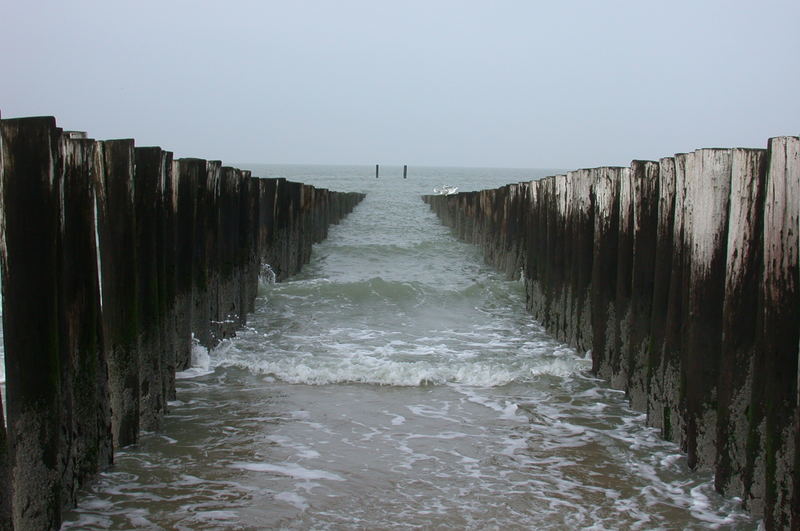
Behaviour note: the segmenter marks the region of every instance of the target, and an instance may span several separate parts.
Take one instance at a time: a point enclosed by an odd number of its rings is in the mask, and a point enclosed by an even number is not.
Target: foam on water
[[[193,378],[206,375],[212,373],[211,364],[211,359],[209,355],[208,349],[193,341],[191,353],[191,366],[186,370],[176,372],[176,379],[180,379]],[[227,345],[223,345],[219,352],[223,352]]]
[[[259,472],[265,472],[282,475],[301,480],[319,480],[344,481],[344,479],[338,475],[318,470],[310,470],[302,467],[296,464],[285,464],[281,465],[266,463],[233,463],[230,467],[245,470]]]
[[[322,385],[342,383],[361,383],[398,386],[412,386],[453,383],[478,386],[500,386],[516,381],[526,381],[536,376],[549,375],[563,377],[590,368],[591,364],[575,356],[562,359],[543,359],[532,358],[518,360],[514,365],[498,360],[483,360],[476,356],[446,358],[439,353],[422,353],[405,350],[398,351],[390,346],[381,350],[360,351],[353,344],[345,344],[335,354],[314,356],[303,352],[272,359],[260,352],[253,356],[251,351],[243,350],[234,346],[226,349],[224,355],[217,355],[214,360],[217,366],[236,366],[245,368],[257,374],[272,376],[286,382],[298,384]]]

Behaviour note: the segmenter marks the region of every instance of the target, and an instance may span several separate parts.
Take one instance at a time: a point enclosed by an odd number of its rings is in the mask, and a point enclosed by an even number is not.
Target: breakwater
[[[136,147],[133,140],[94,141],[81,134],[62,131],[51,117],[0,120],[0,211],[3,305],[7,398],[7,432],[0,421],[0,529],[57,529],[62,508],[74,503],[77,490],[96,472],[112,462],[114,448],[136,443],[140,430],[157,430],[174,392],[175,372],[189,367],[193,341],[209,348],[241,327],[253,305],[262,268],[268,266],[280,280],[296,272],[309,260],[312,244],[325,238],[329,224],[338,222],[364,198],[362,194],[334,192],[280,179],[254,179],[249,172],[200,159],[176,159],[160,148]]]
[[[528,310],[557,338],[592,353],[593,372],[626,392],[633,406],[647,413],[648,422],[687,452],[690,467],[713,470],[718,491],[741,498],[747,509],[764,517],[768,529],[800,527],[798,388],[798,349],[800,338],[800,294],[798,290],[798,240],[800,217],[800,137],[781,137],[770,139],[766,149],[703,149],[654,161],[634,161],[629,168],[592,168],[484,191],[422,197],[458,237],[481,246],[488,261],[512,277],[521,275],[526,287]]]

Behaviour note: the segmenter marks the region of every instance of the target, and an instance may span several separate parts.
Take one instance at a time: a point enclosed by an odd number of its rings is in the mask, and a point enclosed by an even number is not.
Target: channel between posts
[[[608,167],[585,169],[491,190],[422,197],[459,238],[480,245],[487,261],[513,277],[523,276],[529,310],[554,336],[582,351],[592,350],[593,373],[626,392],[633,407],[647,413],[647,422],[687,452],[689,467],[714,471],[716,488],[726,495],[740,497],[745,508],[762,517],[768,529],[800,529],[800,430],[798,402],[798,353],[800,349],[800,296],[798,270],[798,241],[800,213],[800,137],[770,138],[766,149],[703,149],[654,161],[634,161],[628,168]]]
[[[363,198],[364,194],[335,192],[281,179],[254,178],[246,171],[199,159],[173,159],[173,154],[158,147],[136,147],[133,140],[96,141],[58,128],[54,117],[0,119],[0,249],[6,373],[6,431],[0,410],[0,529],[59,529],[62,509],[75,503],[77,490],[113,460],[114,449],[136,443],[141,430],[158,430],[170,399],[175,396],[175,372],[189,368],[193,341],[210,348],[242,327],[254,306],[260,269],[269,264],[279,281],[298,271],[309,260],[312,244],[326,238],[329,225],[340,222]]]

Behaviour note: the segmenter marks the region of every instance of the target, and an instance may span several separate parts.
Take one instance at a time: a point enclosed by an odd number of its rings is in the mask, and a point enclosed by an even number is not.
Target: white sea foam
[[[176,372],[176,379],[188,379],[206,375],[214,371],[211,367],[211,360],[208,349],[196,343],[193,343],[191,353],[191,367],[185,370]]]
[[[292,477],[292,478],[309,481],[316,480],[345,481],[342,477],[332,473],[320,470],[315,470],[307,469],[297,464],[289,463],[280,465],[278,464],[247,462],[238,462],[230,465],[233,468],[257,472],[265,472]]]
[[[391,424],[394,426],[399,426],[405,423],[406,419],[403,415],[393,415],[389,414],[393,417],[391,420]]]
[[[590,367],[586,361],[572,354],[566,354],[560,358],[543,359],[539,358],[517,359],[517,364],[510,364],[502,358],[484,360],[477,354],[459,359],[447,358],[430,354],[430,348],[420,348],[417,354],[411,349],[399,354],[390,345],[367,352],[349,352],[339,344],[334,355],[317,356],[289,353],[281,357],[280,352],[266,356],[250,355],[232,348],[226,353],[211,352],[216,366],[238,366],[259,374],[277,378],[285,382],[297,384],[324,385],[342,383],[360,383],[395,386],[413,386],[454,383],[471,386],[493,387],[544,375],[566,378]],[[346,345],[356,350],[357,345]]]
[[[305,498],[293,492],[281,492],[276,495],[275,499],[292,505],[301,511],[305,511],[309,506]]]

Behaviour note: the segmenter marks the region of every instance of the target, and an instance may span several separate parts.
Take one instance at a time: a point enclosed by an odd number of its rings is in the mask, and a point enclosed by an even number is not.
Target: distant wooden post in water
[[[379,166],[380,165],[376,164],[375,169],[375,175],[376,179],[379,178]]]
[[[404,165],[403,170],[403,178],[406,179],[407,177],[407,165]]]

